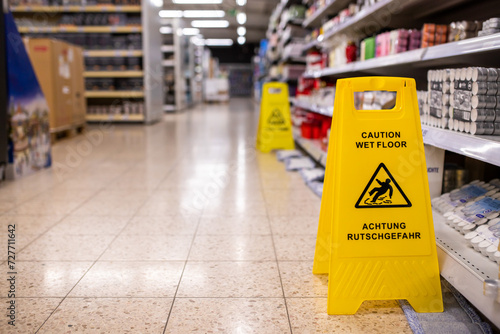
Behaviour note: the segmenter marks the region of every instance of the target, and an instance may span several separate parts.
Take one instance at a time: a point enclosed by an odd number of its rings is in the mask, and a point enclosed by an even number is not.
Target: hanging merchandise
[[[10,128],[8,154],[7,178],[14,179],[51,166],[51,154],[49,124],[49,113],[48,106],[18,31],[12,15],[8,13],[4,15],[5,21],[7,70],[8,122]]]
[[[328,299],[328,314],[354,314],[364,300],[407,299],[417,312],[443,312],[443,306],[426,166],[415,84],[415,79],[383,77],[366,77],[338,80],[331,134],[336,137],[331,138],[327,156],[326,170],[313,270],[315,274],[329,274]],[[372,91],[396,92],[395,105],[377,110],[355,109],[355,96]]]

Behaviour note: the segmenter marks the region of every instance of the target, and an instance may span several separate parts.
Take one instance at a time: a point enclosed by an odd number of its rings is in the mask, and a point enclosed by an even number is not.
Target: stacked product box
[[[477,135],[500,135],[500,96],[498,92],[499,70],[495,68],[469,67],[470,68],[451,69],[432,71],[428,72],[429,83],[428,88],[429,95],[428,108],[424,108],[423,123],[429,125]],[[439,108],[439,97],[441,97],[441,112]]]

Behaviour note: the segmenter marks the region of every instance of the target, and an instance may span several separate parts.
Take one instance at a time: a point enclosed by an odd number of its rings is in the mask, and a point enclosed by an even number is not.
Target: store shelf
[[[86,120],[90,122],[101,121],[127,122],[140,122],[144,121],[144,115],[140,114],[126,115],[97,115],[87,114],[86,116]]]
[[[85,71],[84,73],[84,77],[89,78],[126,78],[139,77],[143,77],[144,73],[143,71]]]
[[[90,98],[139,98],[144,97],[144,92],[142,91],[86,91],[85,93],[85,97]]]
[[[292,63],[298,63],[305,64],[306,62],[306,57],[294,57],[288,56],[284,58],[283,58],[280,60],[279,60],[278,64],[282,64],[291,62]]]
[[[334,14],[347,7],[351,0],[334,0],[322,8],[317,10],[314,14],[304,20],[303,25],[304,28],[311,28],[320,27],[322,19],[330,15]]]
[[[472,248],[468,247],[462,235],[457,231],[445,224],[445,218],[438,212],[433,210],[433,216],[440,270],[442,276],[449,282],[477,308],[498,327],[500,327],[500,304],[490,297],[484,296],[483,291],[483,283],[485,279],[494,279],[498,278],[499,272],[499,266]]]
[[[324,167],[326,166],[326,159],[327,153],[321,148],[321,144],[319,140],[306,139],[302,137],[299,129],[293,129],[293,135],[296,143],[305,151],[317,162]]]
[[[20,33],[138,33],[142,32],[142,27],[138,26],[73,26],[63,27],[59,26],[47,27],[40,27],[34,26],[30,27],[26,26],[19,26],[18,29]]]
[[[162,62],[162,66],[165,67],[174,67],[175,65],[175,60],[163,60]]]
[[[313,105],[304,102],[299,100],[295,100],[294,105],[294,106],[319,114],[330,117],[332,117],[333,113],[333,106],[329,107],[321,107],[313,104]]]
[[[22,13],[26,12],[41,13],[53,12],[51,13],[64,12],[109,12],[111,13],[116,12],[120,12],[141,13],[141,5],[125,5],[121,6],[109,5],[96,5],[94,6],[14,6],[10,8],[11,12],[17,12]]]
[[[378,15],[383,12],[387,11],[388,6],[392,3],[399,0],[381,0],[375,4],[366,8],[362,10],[356,15],[350,18],[346,19],[346,21],[337,25],[328,31],[324,32],[324,36],[323,40],[328,40],[333,36],[337,34],[349,34],[349,33],[362,31],[364,28],[368,26],[374,22],[378,22]]]
[[[479,160],[495,165],[500,166],[500,136],[483,136],[471,135],[454,131],[431,127],[422,124],[422,131],[424,143]]]
[[[161,51],[164,53],[173,53],[175,51],[174,46],[175,45],[162,45],[161,47]]]
[[[318,71],[311,71],[304,74],[304,78],[315,78],[340,75],[357,72],[369,72],[374,70],[391,68],[396,69],[410,65],[418,65],[422,66],[428,64],[435,66],[446,65],[453,61],[457,61],[467,56],[472,56],[488,52],[500,51],[500,33],[492,35],[472,38],[465,40],[405,52],[388,56],[361,61],[354,62],[341,66],[332,68],[328,68]]]
[[[141,50],[86,50],[88,51],[84,51],[84,56],[87,57],[142,57],[143,55],[143,51]]]
[[[318,45],[319,43],[319,41],[317,40],[313,40],[315,41],[311,41],[305,44],[303,48],[303,52],[305,52],[310,49]],[[323,35],[322,34],[321,37],[321,41],[323,37]]]

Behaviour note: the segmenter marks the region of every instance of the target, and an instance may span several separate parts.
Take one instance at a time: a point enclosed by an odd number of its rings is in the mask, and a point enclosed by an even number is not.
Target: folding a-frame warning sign
[[[314,274],[329,274],[328,299],[328,314],[354,314],[364,300],[407,299],[417,312],[439,312],[443,310],[442,298],[423,144],[415,85],[415,80],[406,78],[369,77],[338,80],[328,154],[313,270]],[[365,91],[396,91],[395,107],[387,110],[355,110],[354,93]]]
[[[263,89],[259,122],[257,134],[256,148],[263,152],[268,152],[275,149],[295,149],[292,131],[290,108],[288,92],[288,87],[286,83],[274,82],[270,82],[263,85]]]

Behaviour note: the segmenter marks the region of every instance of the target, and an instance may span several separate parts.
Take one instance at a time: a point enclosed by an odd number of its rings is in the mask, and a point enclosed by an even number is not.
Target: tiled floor
[[[304,184],[298,175],[286,172],[272,154],[259,154],[254,149],[258,113],[252,100],[234,100],[228,105],[208,105],[177,115],[169,115],[161,122],[151,126],[93,126],[86,135],[58,143],[53,148],[54,168],[0,186],[1,239],[2,260],[7,258],[7,225],[16,225],[16,327],[8,326],[5,310],[0,313],[0,333],[186,333],[190,332],[207,333],[412,333],[397,302],[366,302],[355,316],[327,316],[326,311],[327,277],[311,275],[320,200]],[[0,299],[4,308],[8,299],[7,265],[4,261],[0,275]]]

